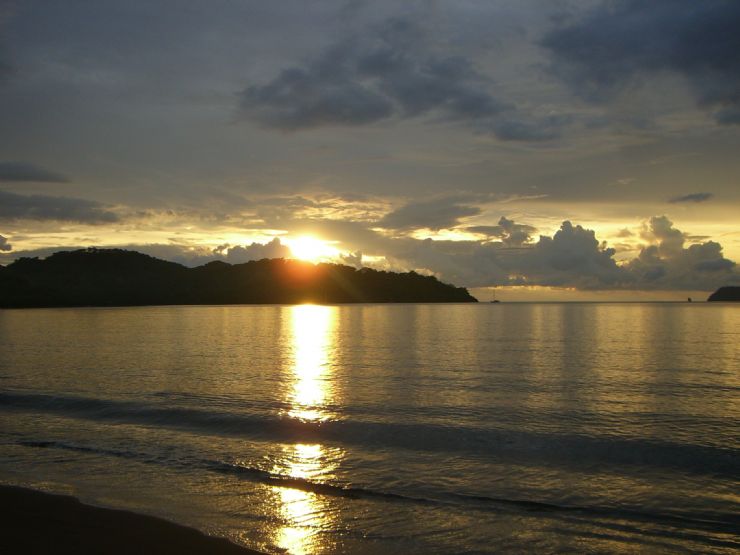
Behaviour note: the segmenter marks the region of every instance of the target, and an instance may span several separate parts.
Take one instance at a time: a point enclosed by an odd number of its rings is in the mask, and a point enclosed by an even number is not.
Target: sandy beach
[[[141,553],[176,554],[249,555],[257,552],[240,547],[223,538],[210,537],[196,530],[175,524],[165,520],[121,510],[104,509],[85,505],[73,497],[49,494],[24,488],[9,486],[0,486],[0,552],[7,553],[44,554],[114,554],[129,555]]]

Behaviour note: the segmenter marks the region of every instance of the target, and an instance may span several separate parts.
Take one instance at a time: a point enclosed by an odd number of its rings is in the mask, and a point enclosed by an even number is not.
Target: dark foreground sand
[[[52,495],[18,487],[0,486],[0,554],[124,554],[128,555],[145,554],[179,554],[249,555],[258,553],[238,546],[224,539],[209,537],[195,530],[160,519],[126,511],[97,508],[83,504],[73,497]]]

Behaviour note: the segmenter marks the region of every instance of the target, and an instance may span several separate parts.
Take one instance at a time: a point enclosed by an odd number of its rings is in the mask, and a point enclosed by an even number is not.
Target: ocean
[[[88,503],[161,516],[269,553],[714,553],[731,553],[740,550],[740,306],[698,303],[480,304],[449,305],[233,306],[0,310],[0,482],[73,495]]]

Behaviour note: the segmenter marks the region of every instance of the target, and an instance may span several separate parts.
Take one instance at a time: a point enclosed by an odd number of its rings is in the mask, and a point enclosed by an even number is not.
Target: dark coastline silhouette
[[[707,300],[709,302],[740,302],[740,286],[726,286],[720,288],[709,296]]]
[[[262,304],[390,302],[478,302],[466,289],[443,283],[434,277],[421,275],[415,272],[397,273],[325,263],[316,264],[290,259],[266,259],[233,265],[218,260],[193,269],[133,251],[91,248],[82,250],[58,252],[42,260],[37,258],[22,258],[0,269],[0,308],[41,307],[166,305],[173,304]]]

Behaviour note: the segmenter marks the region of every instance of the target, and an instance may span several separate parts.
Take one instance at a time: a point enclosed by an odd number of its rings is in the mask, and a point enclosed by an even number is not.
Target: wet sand
[[[98,508],[83,504],[73,497],[49,494],[23,488],[8,486],[0,486],[0,553],[47,554],[116,554],[126,555],[155,553],[160,554],[179,554],[249,555],[257,552],[240,547],[223,538],[210,537],[194,529],[178,525],[165,520],[126,511]]]

